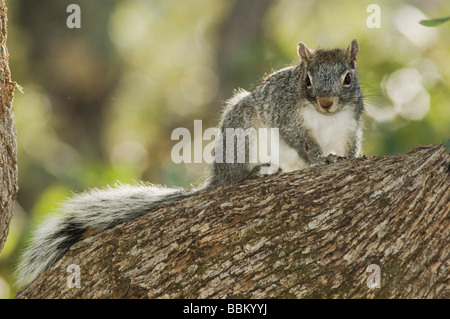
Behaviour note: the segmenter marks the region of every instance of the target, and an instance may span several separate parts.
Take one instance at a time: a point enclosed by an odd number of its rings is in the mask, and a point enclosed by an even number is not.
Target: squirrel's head
[[[298,44],[298,54],[302,61],[301,76],[300,81],[304,95],[319,112],[326,114],[331,114],[339,111],[345,107],[351,107],[356,104],[357,100],[361,97],[361,93],[356,65],[356,58],[359,51],[359,45],[355,38],[345,50],[340,49],[326,50],[323,49],[311,50],[302,42]]]

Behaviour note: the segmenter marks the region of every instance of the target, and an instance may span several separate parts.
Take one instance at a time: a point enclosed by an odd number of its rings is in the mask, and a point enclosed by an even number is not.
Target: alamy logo
[[[203,161],[207,163],[248,163],[252,164],[265,163],[270,163],[271,166],[261,168],[261,174],[270,174],[278,170],[279,156],[279,128],[226,128],[223,133],[217,128],[208,128],[202,133],[202,120],[194,120],[194,141],[192,146],[190,131],[186,128],[177,128],[172,131],[171,140],[180,140],[177,144],[173,146],[171,153],[172,160],[176,163],[202,163]],[[203,148],[202,140],[211,141]]]
[[[372,29],[375,28],[381,28],[381,10],[379,5],[375,4],[368,5],[366,12],[371,13],[368,17],[366,21],[366,23],[367,27]]]
[[[68,288],[80,288],[81,286],[81,271],[79,265],[75,264],[69,264],[66,270],[68,273],[72,273],[67,277],[67,284]]]
[[[370,273],[369,277],[367,279],[367,287],[371,289],[376,288],[381,288],[381,282],[380,267],[376,264],[370,264],[366,269],[366,273]]]
[[[68,17],[66,21],[66,23],[67,27],[71,29],[76,28],[81,28],[81,10],[79,5],[75,4],[70,4],[69,6],[68,4],[66,11],[67,13],[71,13]]]

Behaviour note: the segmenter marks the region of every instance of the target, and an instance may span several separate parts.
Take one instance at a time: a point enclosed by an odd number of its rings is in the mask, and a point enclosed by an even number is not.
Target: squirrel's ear
[[[353,39],[350,44],[347,48],[345,52],[345,54],[348,58],[350,61],[352,65],[352,67],[356,66],[356,57],[359,52],[359,45],[356,39]]]
[[[298,47],[297,51],[298,55],[304,62],[308,62],[309,58],[310,60],[312,56],[314,52],[314,51],[309,49],[304,43],[300,42],[298,45]]]

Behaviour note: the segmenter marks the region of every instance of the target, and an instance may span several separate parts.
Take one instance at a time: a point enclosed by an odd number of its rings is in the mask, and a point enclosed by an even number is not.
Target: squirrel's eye
[[[305,81],[305,83],[307,87],[311,87],[311,82],[309,76],[310,75],[307,75]]]
[[[351,84],[351,79],[352,81],[350,73],[347,73],[344,79],[343,83],[344,85],[348,85]]]

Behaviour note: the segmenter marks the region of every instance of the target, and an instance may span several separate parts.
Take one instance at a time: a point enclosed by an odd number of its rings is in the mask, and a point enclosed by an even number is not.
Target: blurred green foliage
[[[11,277],[13,267],[31,229],[46,215],[56,210],[59,203],[72,193],[121,181],[125,183],[141,180],[172,186],[186,186],[198,183],[205,168],[204,164],[174,164],[170,159],[171,147],[177,143],[170,138],[173,128],[185,127],[192,131],[194,119],[203,119],[203,129],[217,125],[222,104],[238,87],[253,89],[266,74],[297,61],[296,48],[298,42],[303,41],[311,48],[345,47],[356,37],[361,47],[358,59],[358,67],[366,103],[364,155],[387,155],[410,151],[413,145],[443,143],[450,135],[450,94],[448,88],[450,77],[450,50],[447,24],[437,28],[422,27],[418,21],[450,11],[450,3],[446,0],[414,1],[378,1],[381,15],[381,28],[368,28],[366,21],[370,14],[366,8],[373,1],[327,0],[318,1],[268,0],[246,6],[246,1],[207,0],[163,1],[134,0],[106,1],[15,0],[8,2],[8,45],[13,78],[25,89],[23,94],[17,92],[14,103],[19,147],[20,190],[9,238],[0,258],[0,297],[7,298],[15,295]],[[81,29],[67,29],[66,24],[68,3],[78,3],[81,8]],[[262,15],[255,25],[245,26],[253,21],[254,15]],[[238,20],[239,12],[244,14],[244,20]],[[256,10],[264,2],[266,9]]]
[[[450,16],[448,17],[441,18],[429,20],[422,20],[419,22],[421,25],[431,27],[438,26],[450,20]]]

